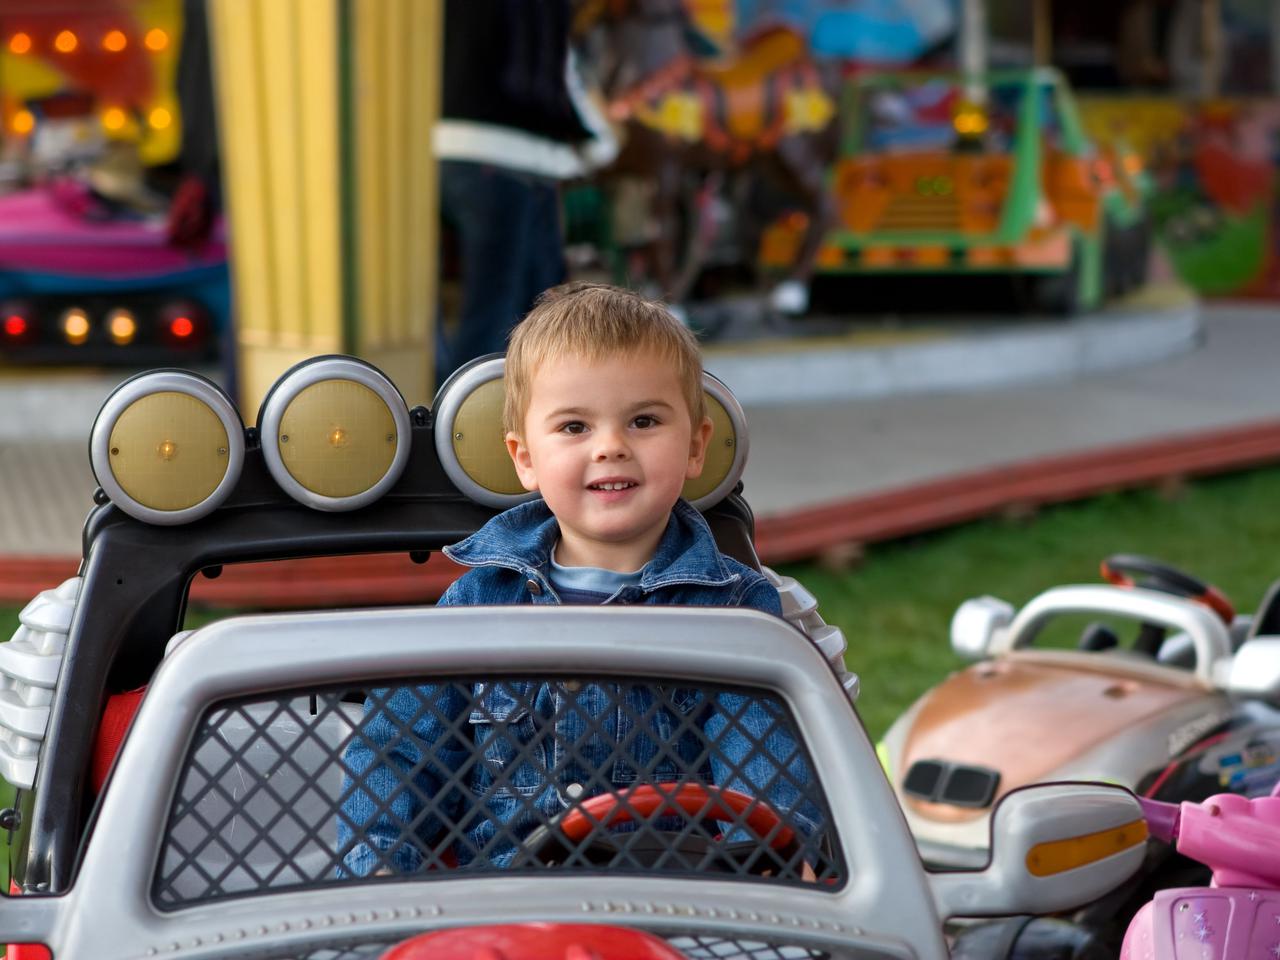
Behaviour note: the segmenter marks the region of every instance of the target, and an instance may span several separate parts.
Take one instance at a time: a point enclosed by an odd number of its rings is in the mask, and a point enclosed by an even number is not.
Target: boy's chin
[[[592,543],[608,548],[621,548],[644,543],[652,538],[656,532],[660,534],[667,524],[664,517],[660,524],[637,525],[633,523],[613,525],[607,524],[596,525],[584,530],[579,530],[579,536]]]
[[[606,528],[589,531],[588,536],[591,541],[602,546],[611,547],[626,547],[643,541],[650,533],[650,529],[637,530],[633,528],[617,529]]]

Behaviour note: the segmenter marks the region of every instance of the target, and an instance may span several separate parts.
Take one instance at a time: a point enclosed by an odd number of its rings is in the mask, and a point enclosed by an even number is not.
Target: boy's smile
[[[528,489],[539,491],[559,522],[562,537],[556,551],[557,562],[569,566],[591,566],[625,572],[637,570],[652,557],[686,479],[700,475],[712,427],[708,418],[694,430],[678,376],[670,361],[653,353],[627,354],[591,362],[570,355],[542,363],[532,378],[523,438],[508,433],[507,444],[522,484]]]

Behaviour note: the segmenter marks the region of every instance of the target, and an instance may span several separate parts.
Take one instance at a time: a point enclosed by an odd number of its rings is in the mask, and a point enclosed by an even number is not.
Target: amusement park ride
[[[1046,69],[967,76],[913,72],[869,74],[851,81],[844,94],[840,156],[828,175],[839,213],[839,224],[827,233],[815,263],[819,277],[862,277],[996,274],[1008,276],[1024,290],[1026,306],[1035,311],[1068,314],[1097,307],[1104,297],[1123,293],[1144,282],[1150,234],[1145,209],[1149,187],[1138,156],[1100,149],[1084,136],[1070,89],[1057,71]],[[780,270],[796,256],[796,232],[807,220],[792,215],[765,232],[760,259],[765,269]]]
[[[1161,944],[1262,917],[1274,873],[1240,868],[1243,845],[1272,850],[1280,721],[1280,601],[1271,595],[1253,619],[1237,619],[1220,594],[1180,573],[1134,557],[1110,560],[1111,585],[1051,589],[1018,612],[989,597],[964,605],[953,623],[953,645],[980,662],[923,697],[874,748],[856,714],[857,680],[843,671],[844,642],[799,584],[780,585],[788,620],[723,609],[387,609],[233,617],[195,631],[182,629],[191,582],[234,563],[383,552],[423,561],[519,499],[494,421],[502,362],[485,360],[451,377],[429,407],[410,408],[385,374],[354,358],[322,357],[289,370],[269,392],[252,427],[224,391],[196,374],[160,370],[129,379],[103,404],[89,444],[97,489],[77,576],[32,600],[0,656],[0,774],[17,796],[0,814],[13,896],[0,900],[0,932],[14,960],[53,956],[326,957],[867,958],[1085,957],[1181,866],[1147,838],[1172,840],[1216,866],[1220,886],[1158,895],[1133,924],[1126,957]],[[681,49],[683,21],[637,1],[640,21],[608,23],[629,53],[659,49],[660,59],[610,92],[611,113],[633,131],[623,168],[657,178],[660,237],[653,279],[678,297],[690,291],[712,238],[687,194],[688,169],[713,186],[759,159],[781,171],[805,208],[765,230],[756,267],[782,279],[771,298],[778,312],[802,312],[810,275],[1007,273],[1039,309],[1069,314],[1142,282],[1148,241],[1145,173],[1132,157],[1087,142],[1063,79],[1048,69],[977,77],[886,73],[849,80],[840,98],[787,30],[758,34],[735,62],[701,63]],[[203,355],[227,323],[225,248],[217,228],[198,250],[172,246],[164,225],[71,178],[52,175],[42,187],[0,197],[0,353],[8,359],[148,362]],[[443,822],[438,836],[405,823],[402,838],[427,867],[355,877],[346,870],[344,805],[361,785],[343,758],[361,730],[366,699],[418,693],[427,683],[449,685],[467,701],[456,736],[463,761],[491,774],[476,809],[515,804],[532,818],[510,865],[462,847],[475,811],[449,819],[436,795],[419,797]],[[55,26],[33,3],[29,23],[0,14],[6,71],[23,57],[70,65],[164,47],[144,13],[173,8],[157,0],[130,21]],[[687,497],[705,514],[723,551],[755,566],[753,515],[739,488],[748,444],[740,408],[722,383],[706,380],[727,452]],[[624,791],[599,772],[633,762],[621,748],[599,758],[600,725],[566,741],[561,722],[585,710],[586,691],[606,691],[616,722],[694,739],[707,761],[693,766],[665,742]],[[513,740],[522,766],[580,762],[584,776],[547,817],[488,746]],[[1081,614],[1138,621],[1134,650],[1121,649],[1115,627],[1091,625],[1072,651],[1032,648],[1050,620]],[[59,109],[33,95],[5,102],[7,129],[31,144]],[[732,756],[716,725],[743,726],[744,702],[772,717],[771,731]],[[100,125],[164,126],[145,94],[101,112]],[[659,691],[655,710],[637,717],[627,691]],[[1203,818],[1223,815],[1230,828],[1206,845]],[[821,151],[839,128],[839,156]],[[779,783],[799,799],[771,801]]]
[[[810,280],[858,279],[839,296],[823,297],[823,307],[838,313],[854,306],[873,277],[1000,274],[1011,279],[1028,311],[1066,314],[1090,309],[1145,282],[1150,239],[1147,206],[1151,185],[1138,155],[1112,145],[1098,146],[1084,135],[1071,89],[1053,68],[958,75],[915,71],[873,71],[842,78],[832,65],[818,66],[797,31],[776,25],[746,36],[730,56],[699,59],[688,44],[688,23],[676,1],[648,0],[627,5],[614,21],[606,21],[616,62],[607,64],[609,114],[625,126],[625,151],[611,174],[643,175],[655,183],[652,282],[675,303],[691,295],[713,247],[724,246],[724,233],[761,236],[757,251],[740,246],[737,255],[774,284],[768,303],[781,314],[799,314],[808,310]],[[752,214],[730,182],[771,175],[789,212],[753,233]],[[727,225],[715,223],[716,195],[736,194]]]
[[[219,223],[197,243],[176,243],[169,200],[146,187],[142,166],[169,163],[177,156],[181,118],[174,81],[182,19],[177,0],[108,4],[83,1],[57,4],[9,3],[0,12],[0,118],[4,125],[2,162],[10,190],[0,194],[0,359],[14,364],[82,362],[139,366],[168,362],[202,362],[213,358],[228,321],[230,300],[225,240]]]
[[[734,274],[768,280],[767,304],[780,315],[806,312],[811,282],[901,274],[999,274],[1013,277],[1028,309],[1061,313],[1085,310],[1142,282],[1148,246],[1145,174],[1134,156],[1095,146],[1082,135],[1069,89],[1051,70],[964,78],[880,72],[842,80],[838,65],[816,62],[800,32],[778,24],[754,31],[725,51],[701,50],[684,0],[637,0],[621,4],[587,4],[604,39],[596,68],[611,118],[623,128],[625,147],[617,163],[599,177],[606,205],[626,177],[648,184],[650,233],[620,271],[680,304],[692,295],[709,266],[731,262]],[[171,202],[143,187],[142,168],[172,163],[184,121],[174,83],[183,25],[178,1],[42,3],[24,0],[0,10],[0,116],[5,128],[0,166],[16,190],[0,197],[0,358],[11,363],[80,362],[139,365],[210,360],[230,331],[226,236],[218,220],[193,243],[181,237],[181,193]],[[766,228],[759,198],[790,210]],[[824,306],[840,313],[859,299],[851,294],[824,298]],[[624,242],[604,229],[596,237],[611,250]]]

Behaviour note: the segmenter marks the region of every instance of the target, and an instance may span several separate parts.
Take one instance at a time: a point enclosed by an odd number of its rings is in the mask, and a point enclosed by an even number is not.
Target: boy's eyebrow
[[[592,412],[590,408],[575,406],[568,406],[554,409],[546,415],[546,419],[550,420],[568,416],[585,416]],[[645,408],[658,407],[674,410],[676,405],[664,399],[658,398],[644,400],[631,404],[629,409],[636,410]]]
[[[553,410],[546,414],[545,419],[550,420],[566,416],[584,416],[589,412],[586,408],[578,407],[562,407]]]
[[[632,405],[631,410],[639,409],[649,407],[663,407],[669,409],[675,409],[675,405],[664,399],[658,398],[640,401]]]

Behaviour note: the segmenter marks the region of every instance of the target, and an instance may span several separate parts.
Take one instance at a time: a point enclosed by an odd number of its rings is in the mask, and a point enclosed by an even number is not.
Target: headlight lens
[[[265,461],[274,479],[289,495],[305,505],[321,510],[340,511],[355,509],[376,500],[397,481],[407,462],[410,440],[410,422],[405,402],[389,379],[370,364],[348,357],[325,357],[303,363],[286,373],[267,396],[260,417],[260,431]]]
[[[231,399],[215,384],[198,375],[176,371],[159,371],[127,380],[108,397],[97,417],[90,438],[91,463],[98,483],[119,508],[143,522],[167,525],[190,522],[211,512],[227,498],[239,476],[244,456],[243,426]]]

